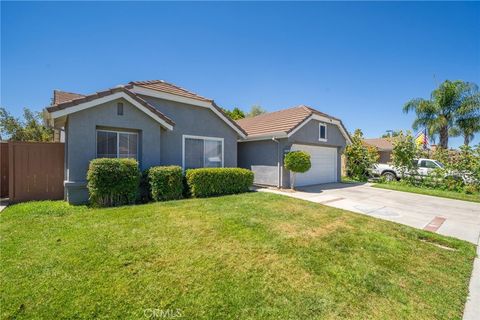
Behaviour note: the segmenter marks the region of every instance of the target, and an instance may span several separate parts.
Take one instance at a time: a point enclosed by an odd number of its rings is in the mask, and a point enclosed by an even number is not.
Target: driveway
[[[299,188],[297,192],[282,191],[271,189],[260,189],[260,191],[279,193],[289,196],[302,199],[375,217],[396,222],[417,228],[424,229],[465,240],[477,245],[480,233],[480,204],[476,203],[403,192],[381,189],[372,187],[368,184],[347,184],[335,183]]]

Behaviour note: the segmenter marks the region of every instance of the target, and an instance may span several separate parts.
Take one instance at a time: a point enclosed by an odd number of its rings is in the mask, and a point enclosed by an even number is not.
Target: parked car
[[[407,171],[404,175],[428,176],[432,171],[440,169],[444,169],[445,167],[441,162],[436,160],[424,158],[418,159],[413,159],[415,170],[409,172]],[[402,177],[400,170],[389,164],[375,164],[371,171],[373,176],[382,176],[388,181],[400,180]],[[462,179],[464,183],[471,183],[475,180],[472,175],[466,172],[445,171],[444,178]]]

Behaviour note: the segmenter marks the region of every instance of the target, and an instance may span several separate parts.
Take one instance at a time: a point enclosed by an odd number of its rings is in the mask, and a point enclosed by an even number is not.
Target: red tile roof
[[[76,93],[67,92],[59,90],[54,90],[53,95],[53,99],[52,104],[54,105],[59,104],[76,99],[84,97],[84,95]]]
[[[375,138],[373,139],[364,139],[363,141],[365,144],[373,146],[377,148],[381,151],[386,151],[393,150],[393,145],[390,138]]]
[[[337,120],[340,120],[307,106],[301,105],[300,106],[264,114],[254,117],[237,120],[237,123],[247,132],[248,136],[258,136],[270,134],[270,133],[283,132],[287,134],[291,132],[308,118],[314,114]]]
[[[129,85],[133,85],[149,89],[176,95],[207,102],[212,102],[213,100],[201,96],[197,94],[175,85],[164,81],[165,80],[151,80],[149,81],[134,81],[129,83]]]
[[[223,115],[225,119],[241,133],[246,135],[245,131],[234,121],[229,118],[219,106],[217,106],[213,100],[206,98],[175,85],[161,80],[152,80],[148,81],[133,81],[124,86],[120,86],[116,88],[109,89],[88,95],[83,95],[55,90],[53,102],[51,106],[47,108],[47,112],[52,112],[67,108],[81,103],[93,100],[121,91],[123,91],[155,113],[167,122],[173,125],[174,121],[165,115],[138,95],[129,90],[136,86],[149,89],[189,98],[210,103],[219,113]]]
[[[53,112],[65,109],[83,103],[87,102],[110,95],[116,93],[121,92],[125,93],[151,111],[162,119],[171,125],[175,125],[175,122],[143,99],[129,90],[125,87],[116,87],[118,88],[109,89],[102,91],[64,102],[47,107],[47,112]]]

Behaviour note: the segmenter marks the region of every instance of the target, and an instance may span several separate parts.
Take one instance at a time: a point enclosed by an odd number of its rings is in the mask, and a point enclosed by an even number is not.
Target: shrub
[[[192,197],[206,197],[247,192],[253,183],[254,176],[253,172],[247,169],[237,168],[201,168],[197,169],[190,169],[186,171],[186,180]]]
[[[378,160],[379,156],[378,150],[372,146],[366,146],[363,142],[363,134],[361,130],[357,129],[352,137],[352,143],[346,146],[345,151],[347,176],[353,179],[362,181],[366,180],[369,174],[369,171],[372,167]]]
[[[140,173],[137,161],[133,159],[125,159],[99,158],[91,161],[88,170],[87,177],[90,202],[94,205],[103,206],[115,206],[134,203],[136,199],[140,180]]]
[[[183,190],[183,177],[182,168],[178,166],[156,166],[158,167],[153,167],[148,170],[148,178],[149,184],[151,188],[151,195],[153,200],[158,201],[162,201],[169,200],[178,199],[182,198]]]
[[[400,176],[405,179],[408,179],[412,177],[404,175],[408,172],[413,172],[416,167],[413,162],[413,160],[417,155],[418,151],[418,147],[413,136],[408,131],[405,136],[401,130],[399,135],[393,138],[392,160],[394,167],[400,171]]]
[[[464,192],[467,194],[475,194],[480,192],[479,188],[476,186],[471,184],[469,185],[465,185],[464,188]]]
[[[310,155],[303,151],[293,151],[286,154],[284,159],[285,167],[289,171],[293,172],[291,184],[291,188],[294,189],[295,177],[296,173],[303,173],[307,171],[311,168],[311,162]]]

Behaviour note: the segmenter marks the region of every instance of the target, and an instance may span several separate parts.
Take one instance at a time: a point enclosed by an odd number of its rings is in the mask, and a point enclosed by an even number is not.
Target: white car
[[[414,159],[414,168],[415,166],[414,174],[422,176],[427,176],[431,172],[436,169],[444,169],[444,165],[440,162],[432,159],[421,158],[419,159]],[[400,170],[391,165],[387,164],[375,164],[372,170],[372,174],[375,176],[383,176],[387,181],[400,180],[401,176]],[[406,172],[406,176],[412,173],[410,172]]]

